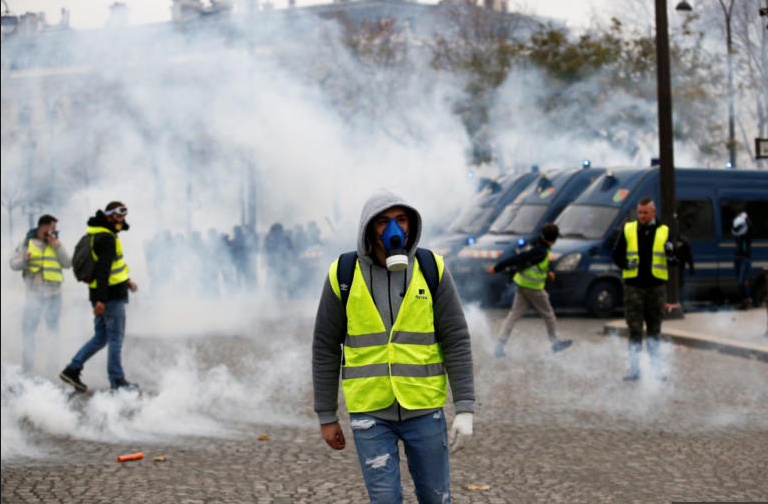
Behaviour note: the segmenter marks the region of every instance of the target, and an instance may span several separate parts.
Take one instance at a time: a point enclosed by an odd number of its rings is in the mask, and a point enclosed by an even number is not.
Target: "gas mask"
[[[408,268],[408,257],[405,250],[406,236],[399,224],[394,219],[390,219],[381,236],[384,246],[386,254],[386,266],[389,271],[400,271]]]

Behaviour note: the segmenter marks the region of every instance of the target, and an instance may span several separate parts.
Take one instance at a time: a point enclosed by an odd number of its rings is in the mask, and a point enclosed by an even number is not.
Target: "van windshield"
[[[524,235],[533,233],[544,214],[549,206],[547,205],[522,205],[509,223],[502,227],[500,226],[496,233]]]
[[[502,233],[505,228],[509,225],[516,215],[520,207],[520,204],[510,204],[504,209],[494,221],[489,230],[492,233]]]
[[[616,207],[589,205],[569,205],[556,220],[559,230],[559,236],[562,238],[577,238],[594,240],[602,238],[609,230],[608,228],[614,220],[620,209]]]
[[[475,234],[481,233],[491,217],[495,209],[495,205],[481,206],[478,205],[468,208],[457,217],[449,227],[449,231],[454,233]]]

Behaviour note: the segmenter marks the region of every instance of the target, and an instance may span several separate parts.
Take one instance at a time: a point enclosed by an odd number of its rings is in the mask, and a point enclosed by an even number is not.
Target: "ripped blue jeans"
[[[359,460],[371,504],[399,504],[403,502],[398,445],[399,440],[403,441],[409,471],[414,482],[417,499],[420,504],[450,504],[450,492],[449,461],[446,424],[443,409],[436,412],[401,421],[387,421],[362,413],[350,413],[350,421]]]

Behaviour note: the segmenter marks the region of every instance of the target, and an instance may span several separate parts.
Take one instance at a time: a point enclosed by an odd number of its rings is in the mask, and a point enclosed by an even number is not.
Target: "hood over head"
[[[422,225],[420,213],[402,197],[388,189],[379,189],[372,195],[368,199],[364,205],[361,214],[358,231],[357,246],[358,257],[363,261],[371,262],[371,258],[367,255],[372,252],[372,245],[367,242],[367,230],[372,219],[385,210],[397,206],[404,207],[409,215],[409,229],[405,248],[408,254],[409,258],[413,258],[420,238]]]

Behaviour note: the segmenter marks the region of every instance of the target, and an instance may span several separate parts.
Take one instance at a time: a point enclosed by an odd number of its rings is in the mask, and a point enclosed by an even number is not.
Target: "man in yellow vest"
[[[54,216],[46,214],[39,217],[37,227],[30,230],[19,245],[10,261],[11,270],[22,271],[25,284],[25,304],[22,319],[22,370],[27,373],[33,368],[35,352],[35,336],[41,317],[45,319],[49,334],[48,351],[50,368],[58,357],[59,323],[61,308],[61,286],[63,279],[62,269],[71,268],[71,257],[58,239],[57,220]]]
[[[475,400],[471,348],[468,329],[453,280],[441,256],[417,247],[422,225],[419,211],[388,190],[379,190],[364,204],[358,231],[356,257],[348,253],[332,264],[322,292],[315,323],[312,354],[314,407],[319,419],[322,437],[331,448],[340,450],[345,448],[345,437],[337,415],[337,400],[340,377],[359,460],[371,503],[402,503],[398,442],[402,441],[419,503],[450,503],[449,452],[459,449],[471,435]],[[456,414],[449,434],[444,411],[449,380]]]
[[[96,262],[94,275],[95,279],[89,284],[89,298],[92,304],[95,318],[95,335],[78,351],[69,364],[58,376],[81,392],[87,391],[87,386],[79,379],[85,362],[101,349],[108,345],[107,370],[111,389],[136,390],[138,385],[126,381],[121,362],[121,352],[125,329],[125,306],[128,302],[128,291],[136,292],[137,286],[129,277],[129,271],[123,255],[122,246],[117,234],[130,228],[125,220],[128,210],[124,204],[115,200],[108,204],[104,211],[99,210],[88,222],[87,234],[92,235],[91,252]]]
[[[659,339],[666,296],[666,283],[669,277],[667,264],[674,261],[674,247],[670,239],[669,228],[656,220],[656,207],[651,197],[643,197],[637,205],[637,220],[626,223],[618,237],[612,256],[613,261],[622,271],[624,282],[624,307],[625,317],[629,331],[628,370],[623,379],[627,381],[637,381],[640,377],[639,355],[642,349],[643,322],[645,322],[647,347],[652,369],[656,378],[662,381],[666,379],[661,369],[659,353]]]
[[[504,347],[512,332],[514,325],[531,306],[544,321],[553,354],[571,347],[572,340],[559,340],[556,335],[556,318],[545,289],[547,279],[554,280],[555,276],[554,272],[549,271],[550,255],[550,248],[556,241],[559,235],[558,225],[551,223],[547,223],[542,227],[540,235],[530,248],[507,258],[488,268],[488,273],[497,273],[511,268],[517,270],[513,278],[516,288],[513,303],[508,314],[503,323],[495,350],[495,355],[500,358],[506,355]]]

